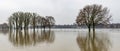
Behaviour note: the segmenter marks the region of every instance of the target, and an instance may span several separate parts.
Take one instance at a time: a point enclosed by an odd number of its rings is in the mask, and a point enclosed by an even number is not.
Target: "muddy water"
[[[46,31],[37,30],[34,32],[31,30],[21,30],[23,31],[18,30],[14,30],[10,31],[6,30],[0,30],[0,51],[120,51],[120,30],[118,29],[97,29],[94,37],[92,33],[89,34],[87,31],[87,29],[77,30],[79,29],[55,29],[50,31],[46,30]]]

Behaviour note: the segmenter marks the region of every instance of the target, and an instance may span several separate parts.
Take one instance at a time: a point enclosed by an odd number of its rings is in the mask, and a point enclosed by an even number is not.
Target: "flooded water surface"
[[[0,51],[120,51],[120,29],[97,29],[94,36],[93,35],[92,33],[88,33],[87,30],[88,29],[55,29],[51,30],[45,30],[47,31],[39,30],[34,31],[30,30],[9,30],[11,31],[7,30],[0,30]]]

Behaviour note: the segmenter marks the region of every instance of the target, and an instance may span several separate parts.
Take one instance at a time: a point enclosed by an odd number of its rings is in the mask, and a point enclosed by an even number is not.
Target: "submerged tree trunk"
[[[33,31],[35,31],[35,26],[33,26]]]
[[[35,18],[35,17],[33,17],[33,31],[35,31],[35,25],[36,27],[35,23],[36,25]]]
[[[95,35],[95,23],[93,21],[93,38]]]
[[[28,30],[28,26],[24,26],[24,30]]]
[[[51,30],[51,26],[49,24],[49,32]]]
[[[42,25],[40,27],[42,32]]]
[[[90,23],[88,26],[88,31],[90,37],[91,28]]]
[[[18,29],[18,24],[16,20],[16,29]]]
[[[12,29],[12,25],[10,25],[9,27],[10,31]]]
[[[90,34],[91,30],[90,26],[89,25],[88,30]]]
[[[22,26],[20,26],[20,30],[22,30]]]
[[[45,32],[45,26],[43,26],[44,30]]]

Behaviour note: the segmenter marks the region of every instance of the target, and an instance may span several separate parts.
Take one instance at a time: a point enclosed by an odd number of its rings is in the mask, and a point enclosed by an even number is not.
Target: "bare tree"
[[[30,23],[30,19],[32,16],[32,14],[28,12],[26,12],[24,16],[24,29],[28,29],[28,27]]]
[[[30,25],[34,26],[33,27],[34,32],[36,27],[37,26],[41,25],[41,27],[43,27],[45,31],[45,27],[49,26],[47,27],[51,28],[51,25],[52,27],[55,23],[55,21],[54,17],[50,16],[45,16],[47,17],[40,16],[36,13],[24,12],[16,12],[12,14],[8,19],[10,28],[12,28],[14,25],[16,29],[21,29],[21,31],[24,26],[24,29],[28,29],[29,24]],[[38,28],[39,27],[37,27],[37,28]]]
[[[38,29],[40,25],[41,27],[42,17],[42,16],[37,16],[37,27]]]
[[[18,12],[18,16],[17,14],[18,20],[18,25],[19,27],[18,28],[22,30],[23,26],[24,18],[25,15],[24,12]]]
[[[52,27],[55,23],[55,21],[54,17],[50,16],[46,16],[47,21],[47,25],[49,28],[50,29],[51,29],[51,25]]]
[[[19,29],[19,26],[20,24],[19,25],[20,21],[19,23],[20,18],[19,20],[21,12],[16,12],[14,13],[10,16],[12,18],[13,22],[14,25],[16,29]]]
[[[33,27],[34,32],[35,30],[35,29],[37,22],[37,18],[39,15],[35,13],[30,13],[32,14],[31,19],[31,24]]]
[[[88,5],[84,7],[84,8],[80,10],[80,12],[77,17],[76,22],[78,25],[85,24],[89,29],[89,33],[90,31],[91,25],[93,28],[93,32],[95,32],[95,26],[98,24],[109,24],[110,22],[111,15],[109,13],[109,9],[108,11],[107,7],[102,7],[102,5],[92,4],[94,5]]]
[[[46,25],[47,27],[47,22],[46,18],[42,17],[41,20],[41,25],[44,29],[45,30]]]
[[[12,29],[14,27],[13,24],[14,23],[12,18],[11,15],[8,19],[9,24],[8,22],[9,26],[9,28]]]

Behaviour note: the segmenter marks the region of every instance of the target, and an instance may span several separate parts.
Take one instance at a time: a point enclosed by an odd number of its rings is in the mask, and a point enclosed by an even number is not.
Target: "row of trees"
[[[98,24],[102,24],[106,25],[110,23],[111,14],[110,16],[109,11],[107,7],[102,7],[102,5],[92,4],[94,5],[88,5],[86,6],[82,9],[80,11],[76,19],[76,22],[79,26],[84,24],[85,25],[88,27],[89,33],[91,30],[92,27],[93,29],[93,34],[95,31],[95,26]]]
[[[24,29],[28,29],[30,25],[31,26],[35,29],[35,27],[41,26],[40,27],[42,28],[43,26],[44,30],[46,26],[47,27],[51,28],[51,25],[52,27],[55,23],[55,21],[54,17],[50,16],[46,16],[46,17],[41,16],[36,13],[24,12],[16,12],[14,13],[10,16],[8,20],[10,29],[14,28],[17,29],[21,29],[21,31],[24,27]]]
[[[93,32],[95,32],[95,26],[98,24],[102,24],[106,25],[110,23],[111,14],[110,16],[109,11],[107,7],[102,7],[102,5],[92,4],[94,5],[88,5],[86,6],[82,9],[80,11],[76,19],[76,22],[79,26],[84,24],[85,25],[88,27],[89,33],[91,30],[91,28],[93,28]],[[9,20],[10,29],[11,28],[22,29],[24,26],[24,29],[28,29],[29,26],[33,26],[34,30],[37,24],[37,26],[39,26],[43,27],[45,30],[45,26],[46,27],[52,28],[50,27],[53,26],[55,24],[55,20],[54,17],[50,16],[42,17],[44,16],[39,16],[39,15],[35,13],[25,12],[16,12],[14,13],[10,16],[8,20]]]

